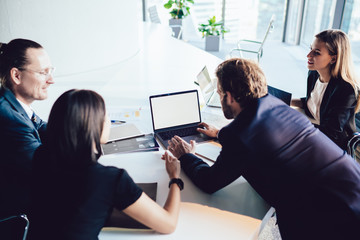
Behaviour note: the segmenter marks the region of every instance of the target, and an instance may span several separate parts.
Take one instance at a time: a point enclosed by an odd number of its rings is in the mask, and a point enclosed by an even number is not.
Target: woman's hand
[[[168,174],[170,179],[175,178],[179,178],[180,176],[181,167],[180,165],[180,161],[176,158],[170,155],[169,154],[166,150],[165,153],[162,157],[163,161],[164,159],[165,161],[166,170]]]
[[[290,106],[295,107],[302,109],[304,108],[302,103],[301,99],[292,99],[290,105]]]

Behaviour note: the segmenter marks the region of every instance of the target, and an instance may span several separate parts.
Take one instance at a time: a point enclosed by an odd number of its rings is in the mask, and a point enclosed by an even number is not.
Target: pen
[[[194,84],[197,84],[195,85],[199,86],[199,83],[195,81],[194,80]]]
[[[111,120],[111,123],[115,124],[119,124],[126,123],[126,121],[120,120]]]

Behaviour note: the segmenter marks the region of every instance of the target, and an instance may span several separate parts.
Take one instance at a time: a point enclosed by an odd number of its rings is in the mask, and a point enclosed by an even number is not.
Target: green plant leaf
[[[164,4],[164,6],[166,9],[170,9],[172,7],[172,3],[171,3],[167,2],[169,3]]]
[[[229,31],[227,29],[226,31],[223,25],[223,21],[216,22],[216,18],[215,16],[208,18],[208,23],[206,24],[199,24],[199,26],[198,30],[203,33],[203,37],[205,32],[206,34],[205,33],[206,36],[213,35],[220,35],[220,33],[225,33]]]
[[[176,18],[181,19],[190,14],[190,8],[188,4],[194,4],[194,1],[192,0],[168,0],[168,2],[164,4],[164,8],[169,9],[173,8],[171,12],[170,10],[170,16],[171,14],[172,18]]]

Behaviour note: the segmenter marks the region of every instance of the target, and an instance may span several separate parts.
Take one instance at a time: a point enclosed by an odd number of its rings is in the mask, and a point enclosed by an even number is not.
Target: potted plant
[[[228,32],[223,25],[223,21],[216,22],[216,17],[214,16],[209,19],[207,24],[200,24],[198,29],[202,34],[203,39],[205,36],[205,50],[208,51],[219,51],[220,41],[220,34],[224,34],[224,33]]]
[[[172,28],[174,32],[175,37],[177,38],[180,32],[182,24],[182,19],[188,15],[190,14],[190,4],[194,4],[194,0],[167,0],[169,1],[163,5],[167,9],[171,9],[170,13],[171,17],[169,21],[169,25],[173,27]]]

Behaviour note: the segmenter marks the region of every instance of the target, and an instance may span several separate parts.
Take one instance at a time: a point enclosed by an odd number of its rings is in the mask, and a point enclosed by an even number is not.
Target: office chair
[[[161,24],[161,22],[160,18],[158,14],[156,5],[149,7],[148,10],[150,21],[152,23]],[[171,25],[172,36],[178,39],[181,39],[182,37],[182,26],[180,25]]]
[[[26,240],[27,235],[29,226],[29,221],[26,214],[20,214],[20,215],[16,215],[12,216],[2,219],[0,219],[0,239],[4,239],[13,240],[17,239],[18,240],[23,239],[21,240]]]
[[[354,133],[353,137],[348,141],[347,146],[347,151],[350,156],[356,161],[360,163],[360,132],[355,132],[357,133]]]
[[[262,41],[258,41],[243,39],[237,42],[237,48],[232,49],[229,53],[230,56],[233,57],[235,52],[239,52],[237,53],[240,54],[240,57],[243,58],[243,52],[247,53],[256,54],[257,58],[258,63],[259,62],[263,54],[263,47],[266,40],[269,34],[272,30],[274,27],[275,15],[272,15],[267,29],[264,37]],[[242,43],[249,43],[253,48],[251,49],[253,49],[257,46],[258,46],[257,50],[253,50],[240,47]]]
[[[150,21],[150,22],[154,23],[161,24],[161,21],[158,14],[157,10],[156,5],[149,7],[148,10]]]

